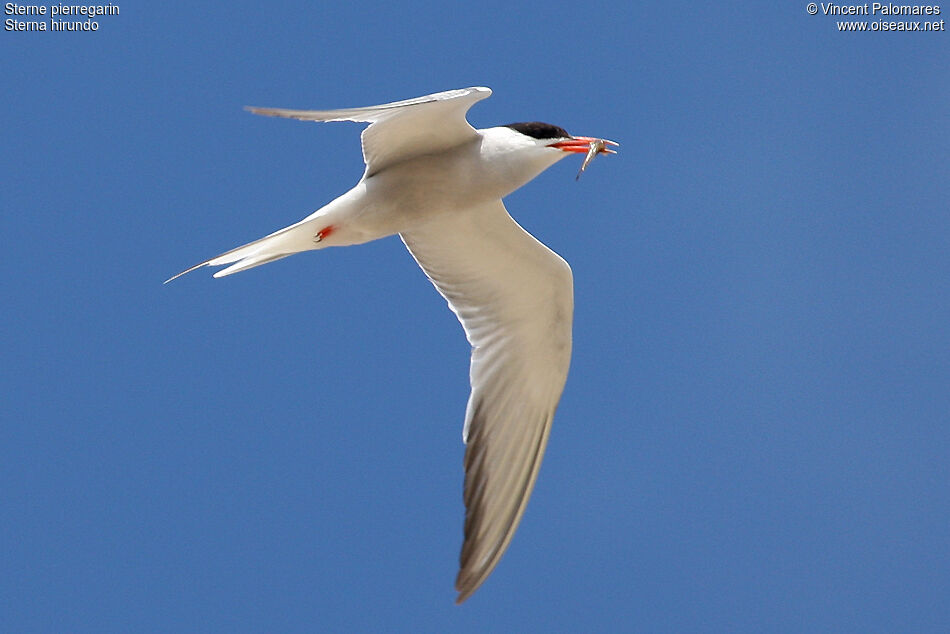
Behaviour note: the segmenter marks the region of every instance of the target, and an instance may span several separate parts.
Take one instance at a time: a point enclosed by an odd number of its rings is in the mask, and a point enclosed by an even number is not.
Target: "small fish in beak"
[[[552,144],[552,146],[563,151],[573,153],[587,153],[575,180],[579,180],[581,175],[592,161],[599,154],[615,154],[618,152],[606,146],[619,147],[619,143],[609,140],[589,137],[575,136],[570,139]]]

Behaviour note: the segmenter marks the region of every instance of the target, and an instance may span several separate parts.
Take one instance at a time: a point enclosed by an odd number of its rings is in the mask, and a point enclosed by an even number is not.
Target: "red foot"
[[[328,225],[317,232],[315,239],[316,242],[320,242],[333,233],[337,228],[333,225]]]

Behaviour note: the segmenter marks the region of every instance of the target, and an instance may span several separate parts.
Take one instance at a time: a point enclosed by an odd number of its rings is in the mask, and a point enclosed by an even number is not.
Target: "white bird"
[[[225,276],[304,251],[358,244],[397,234],[458,318],[472,347],[470,374],[471,390],[463,425],[466,519],[456,587],[458,604],[467,599],[494,569],[514,534],[536,480],[556,408],[565,385],[572,348],[573,281],[570,265],[523,229],[508,215],[502,199],[572,152],[587,154],[582,170],[597,153],[615,153],[605,146],[618,144],[604,139],[571,136],[560,127],[535,121],[475,130],[464,117],[471,105],[492,95],[489,88],[471,87],[370,107],[323,111],[250,108],[251,113],[310,121],[342,121],[369,122],[361,137],[366,169],[354,188],[297,223],[201,263],[167,280],[172,280],[202,266],[230,265],[213,275]]]

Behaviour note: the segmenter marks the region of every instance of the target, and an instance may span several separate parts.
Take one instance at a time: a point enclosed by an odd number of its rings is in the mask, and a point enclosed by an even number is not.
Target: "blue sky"
[[[805,3],[476,3],[448,8],[434,3],[121,3],[121,15],[100,18],[97,33],[0,33],[4,73],[2,177],[3,297],[0,378],[0,620],[9,631],[915,631],[950,630],[950,220],[948,214],[950,39],[941,33],[838,33],[832,17],[807,15]],[[300,255],[219,281],[203,270],[163,287],[162,280],[196,262],[296,221],[348,189],[362,173],[357,124],[312,125],[250,116],[243,105],[322,108],[368,105],[471,85],[490,85],[495,95],[469,112],[476,128],[536,119],[623,143],[619,156],[599,160],[575,183],[579,159],[563,161],[506,200],[515,219],[572,263],[577,287],[573,363],[535,493],[510,550],[471,601],[456,608],[452,586],[462,534],[462,420],[467,392],[467,346],[457,322],[395,237],[360,247]]]

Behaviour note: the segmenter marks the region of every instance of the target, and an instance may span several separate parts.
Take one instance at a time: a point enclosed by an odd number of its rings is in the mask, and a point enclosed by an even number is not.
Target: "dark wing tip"
[[[244,106],[244,110],[248,112],[256,115],[267,116],[286,116],[281,114],[282,109],[274,108],[262,107],[248,106]]]
[[[474,592],[477,588],[477,586],[463,590],[456,588],[459,593],[455,601],[455,605],[460,605],[466,601]]]

